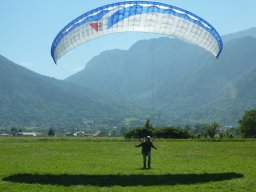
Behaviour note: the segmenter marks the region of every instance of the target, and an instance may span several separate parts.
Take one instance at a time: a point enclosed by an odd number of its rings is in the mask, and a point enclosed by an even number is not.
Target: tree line
[[[147,136],[155,137],[160,138],[178,138],[182,139],[182,138],[186,139],[191,137],[191,136],[188,130],[184,129],[179,129],[174,127],[170,127],[154,128],[152,124],[151,125],[150,120],[146,120],[144,127],[139,127],[134,129],[130,131],[125,133],[124,136],[126,139],[139,138],[143,138]]]
[[[143,138],[147,136],[155,137],[160,138],[174,138],[179,139],[196,138],[200,139],[201,138],[214,138],[217,136],[220,138],[231,138],[239,136],[243,138],[256,138],[256,109],[251,109],[253,110],[246,111],[243,116],[238,122],[240,127],[236,128],[231,127],[226,129],[221,128],[220,124],[216,122],[205,124],[198,124],[192,128],[188,127],[184,128],[177,128],[173,126],[154,128],[152,124],[148,118],[145,123],[143,127],[138,127],[131,130],[125,133],[124,136],[126,139],[139,138]]]
[[[236,128],[232,127],[226,128],[222,128],[217,122],[202,124],[197,124],[192,127],[187,125],[185,128],[181,128],[173,126],[158,127],[154,127],[150,120],[146,120],[144,126],[131,129],[124,127],[115,128],[110,130],[104,130],[112,136],[119,136],[123,135],[126,139],[139,138],[143,138],[149,135],[150,136],[160,138],[175,138],[179,139],[196,138],[198,139],[203,138],[213,138],[217,137],[222,138],[231,138],[235,137],[250,138],[256,138],[256,109],[251,109],[253,110],[246,111],[242,117],[239,121],[239,126]],[[5,128],[0,128],[0,133],[8,133],[14,137],[18,132],[27,131],[32,131],[31,129],[28,130],[24,129],[20,129],[13,127],[9,128],[11,129]],[[51,136],[55,136],[56,132],[56,129],[50,128],[47,134],[44,128],[45,135]],[[36,129],[34,131],[41,131]]]

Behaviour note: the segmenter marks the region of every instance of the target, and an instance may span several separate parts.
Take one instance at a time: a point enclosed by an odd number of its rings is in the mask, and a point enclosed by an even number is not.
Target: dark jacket
[[[151,151],[151,147],[154,147],[152,148],[157,149],[153,144],[151,141],[144,141],[138,145],[135,146],[138,147],[142,146],[142,154],[147,154]]]

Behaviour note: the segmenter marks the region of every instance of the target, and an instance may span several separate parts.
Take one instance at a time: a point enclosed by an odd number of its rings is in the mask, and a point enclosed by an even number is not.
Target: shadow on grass
[[[150,186],[165,185],[169,185],[186,184],[184,185],[203,183],[210,182],[214,182],[244,177],[244,175],[242,174],[231,172],[226,173],[214,173],[192,174],[174,174],[152,175],[144,175],[140,174],[126,175],[90,175],[85,174],[77,175],[63,174],[59,175],[47,174],[39,175],[41,174],[31,174],[27,173],[21,174],[17,174],[13,175],[3,178],[3,181],[7,181],[11,182],[31,184],[56,185],[68,186],[77,185],[81,185],[104,186],[115,186],[113,185],[122,186]]]

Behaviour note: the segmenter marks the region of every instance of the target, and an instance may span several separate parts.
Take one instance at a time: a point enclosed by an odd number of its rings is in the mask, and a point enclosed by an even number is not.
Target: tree
[[[191,136],[188,130],[179,128],[171,127],[162,127],[164,128],[155,129],[153,133],[157,138],[168,138],[185,139],[190,138]]]
[[[242,138],[256,138],[256,109],[254,109],[252,110],[246,111],[243,116],[239,121],[240,126],[239,126]]]
[[[48,132],[48,136],[52,136],[51,137],[55,136],[55,132],[51,127]]]
[[[144,138],[147,136],[155,137],[160,138],[171,138],[182,139],[186,139],[191,137],[190,133],[186,130],[173,127],[168,127],[154,128],[148,129],[144,127],[142,128],[137,128],[130,131],[124,134],[124,136],[126,139],[137,138]]]
[[[220,137],[220,138],[224,138],[225,136],[225,131],[223,129],[219,129],[218,133]],[[227,137],[228,137],[228,136],[227,135]]]
[[[232,138],[235,136],[240,136],[241,134],[240,132],[240,128],[239,127],[235,128],[236,127],[232,127],[227,129],[225,135],[227,136],[225,137]]]
[[[10,133],[13,137],[14,136],[17,134],[18,130],[17,128],[13,127],[10,129]]]
[[[153,127],[152,122],[151,124],[149,119],[147,119],[144,126],[146,129],[152,129]]]
[[[151,136],[151,137],[153,136],[153,132],[152,132],[153,130],[145,128],[136,128],[124,134],[124,137],[128,139],[135,138],[145,138],[147,136]]]
[[[207,124],[196,124],[194,128],[195,129],[192,129],[193,134],[198,135],[200,135],[202,138],[206,133],[206,131],[209,125]]]
[[[218,133],[219,129],[219,124],[215,122],[214,122],[212,123],[208,126],[208,127],[206,131],[210,138],[214,138],[214,136]]]

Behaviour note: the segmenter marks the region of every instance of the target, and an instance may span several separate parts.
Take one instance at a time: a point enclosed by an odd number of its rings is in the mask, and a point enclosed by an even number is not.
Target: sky
[[[103,5],[116,2],[118,2],[114,0],[30,0],[0,0],[0,54],[8,59],[37,73],[58,79],[63,79],[81,70],[86,66],[87,62],[95,56],[106,50],[116,49],[127,49],[138,40],[156,38],[160,35],[135,33],[115,34],[99,38],[89,42],[71,51],[60,59],[56,66],[51,57],[50,51],[52,42],[61,29],[71,21],[86,12]],[[203,18],[211,24],[218,31],[220,35],[224,35],[248,29],[256,26],[256,13],[255,9],[256,5],[256,0],[161,0],[161,2],[173,5],[187,10]]]

